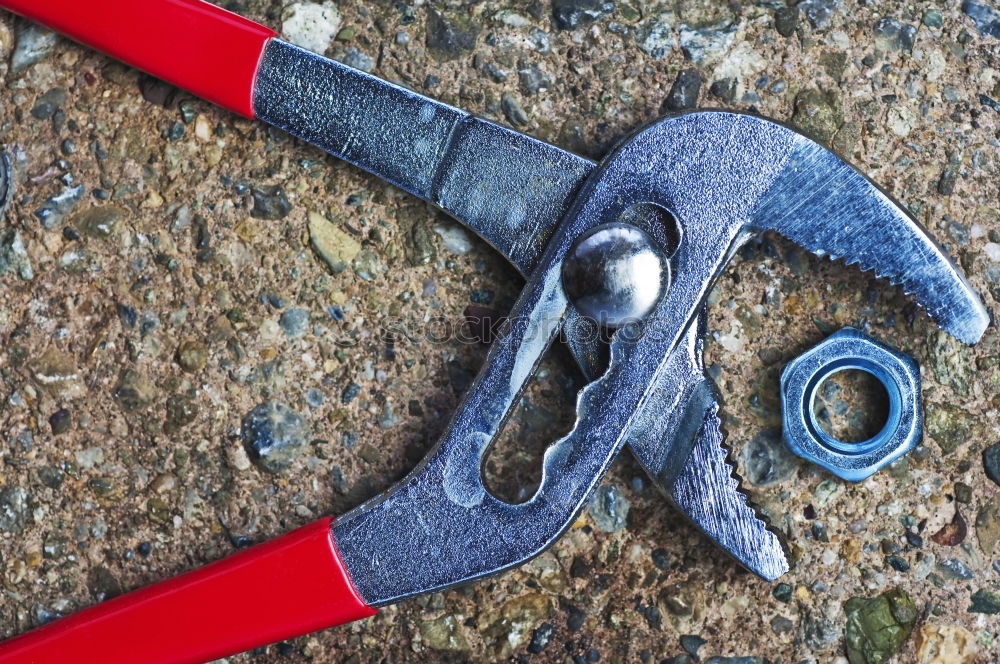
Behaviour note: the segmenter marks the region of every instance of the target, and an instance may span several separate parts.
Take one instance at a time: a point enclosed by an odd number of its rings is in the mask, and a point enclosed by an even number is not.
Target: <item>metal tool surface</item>
[[[355,164],[440,207],[484,238],[525,274],[530,270],[556,222],[594,164],[575,155],[275,39],[265,49],[254,96],[256,116]],[[776,230],[814,252],[857,263],[899,284],[905,279],[907,256],[931,257],[916,283],[903,284],[906,289],[925,288],[919,300],[946,330],[962,340],[978,337],[987,322],[984,311],[953,305],[976,297],[952,263],[906,213],[842,160],[811,141],[803,141],[788,157],[790,167],[763,202]],[[630,437],[629,446],[652,479],[697,526],[747,568],[772,579],[788,568],[779,540],[748,506],[735,511],[731,506],[746,503],[727,471],[726,481],[688,484],[683,492],[673,484],[683,469],[669,464],[669,475],[663,469],[665,455],[658,449],[668,437],[678,435],[698,451],[686,469],[688,478],[702,473],[694,459],[714,459],[728,467],[719,427],[709,425],[702,435],[689,435],[676,425],[663,429],[660,440],[648,430],[639,443]],[[680,390],[671,373],[663,373],[664,389],[655,390],[645,421],[677,422],[673,410],[689,411],[677,394],[713,394],[699,387],[707,380],[697,371]],[[603,355],[594,343],[570,339],[570,347],[588,377],[600,376]],[[889,227],[908,251],[891,256],[878,254],[883,242],[878,229]],[[653,226],[647,230],[664,241],[664,229]],[[713,396],[700,412],[709,412]],[[760,146],[746,145],[739,148],[754,151]],[[682,347],[694,348],[692,339]]]
[[[476,232],[526,276],[536,265],[542,250],[575,193],[597,164],[552,145],[505,128],[276,39],[265,50],[254,93],[254,106],[257,117],[320,147],[432,203]],[[656,487],[671,497],[681,512],[744,566],[770,580],[787,570],[787,561],[779,540],[750,509],[731,511],[728,506],[746,499],[728,483],[700,484],[678,496],[672,486],[692,448],[699,446],[698,458],[726,458],[725,449],[718,446],[722,432],[686,429],[686,414],[707,412],[716,400],[702,369],[697,326],[691,328],[672,366],[660,376],[650,402],[637,419],[644,424],[627,441]],[[569,345],[590,380],[602,374],[605,355],[591,339],[569,338]],[[741,538],[725,537],[732,530],[749,535]],[[689,474],[699,475],[699,467],[691,466]],[[724,521],[708,515],[728,514]],[[663,229],[651,228],[663,240]],[[706,512],[704,504],[719,506]]]
[[[718,543],[741,554],[759,542],[759,523],[736,488],[722,450],[717,398],[700,367],[699,332],[707,294],[735,251],[757,232],[774,230],[819,254],[837,256],[903,285],[942,327],[962,340],[975,341],[987,324],[986,312],[965,279],[915,221],[860,174],[810,139],[763,118],[724,112],[698,112],[657,121],[631,135],[598,165],[271,38],[269,31],[197,0],[149,0],[139,8],[128,0],[96,0],[84,9],[69,0],[0,0],[5,5],[119,53],[114,30],[87,22],[95,3],[158,28],[152,6],[167,16],[166,27],[180,32],[194,20],[201,35],[215,28],[256,60],[247,86],[247,61],[240,62],[242,85],[230,85],[217,100],[240,113],[259,117],[371,170],[467,222],[529,276],[507,325],[440,441],[420,465],[394,488],[334,521],[324,520],[204,568],[97,606],[0,645],[0,664],[63,660],[67,652],[92,654],[108,662],[200,662],[270,641],[369,616],[377,606],[499,573],[545,550],[575,518],[622,445],[631,440],[641,462]],[[514,505],[496,499],[483,487],[480,464],[555,334],[581,318],[565,259],[591,232],[624,224],[637,230],[624,264],[640,254],[655,257],[656,269],[644,258],[623,284],[597,290],[637,297],[627,308],[641,319],[614,331],[609,347],[571,337],[570,345],[591,381],[579,395],[575,427],[546,450],[541,486],[527,502]],[[130,39],[134,65],[171,73],[179,84],[205,84],[206,72],[171,71],[168,56]],[[784,556],[753,560],[751,568],[767,578],[781,572]],[[227,605],[224,621],[212,616],[219,603]],[[673,219],[672,240],[659,220]]]

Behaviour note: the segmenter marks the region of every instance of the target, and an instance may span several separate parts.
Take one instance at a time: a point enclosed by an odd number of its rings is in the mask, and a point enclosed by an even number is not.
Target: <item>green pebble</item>
[[[895,570],[902,572],[907,572],[910,568],[909,564],[899,556],[891,555],[886,557],[886,563]]]
[[[994,615],[1000,614],[1000,593],[992,592],[985,589],[980,589],[971,596],[972,603],[968,609],[969,613],[978,613]]]
[[[779,583],[774,588],[772,592],[773,597],[779,601],[786,603],[790,602],[793,590],[791,585],[786,583]]]
[[[917,609],[909,595],[900,588],[895,588],[875,598],[867,598],[857,597],[849,599],[844,605],[846,616],[845,639],[848,659],[851,664],[883,664],[900,649],[909,637],[917,618]]]

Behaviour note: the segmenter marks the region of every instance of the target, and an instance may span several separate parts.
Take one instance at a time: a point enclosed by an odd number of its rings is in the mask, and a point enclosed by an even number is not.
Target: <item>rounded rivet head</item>
[[[609,327],[614,328],[642,319],[652,311],[669,284],[669,263],[660,248],[643,230],[629,224],[613,223],[595,227],[576,240],[564,259],[562,271],[562,284],[567,296],[581,314]]]

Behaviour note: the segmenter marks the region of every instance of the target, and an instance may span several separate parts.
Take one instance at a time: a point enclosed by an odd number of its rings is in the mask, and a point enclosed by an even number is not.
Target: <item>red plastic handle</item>
[[[201,0],[0,0],[0,6],[46,26],[77,41],[219,105],[250,118],[254,116],[252,102],[256,74],[264,48],[276,32]]]
[[[185,574],[105,602],[0,643],[0,664],[63,664],[70,662],[113,664],[199,664],[267,644],[374,615],[357,594],[337,553],[330,530],[330,519],[325,519]]]

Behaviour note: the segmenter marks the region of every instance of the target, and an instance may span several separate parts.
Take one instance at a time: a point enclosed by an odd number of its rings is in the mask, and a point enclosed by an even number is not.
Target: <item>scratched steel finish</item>
[[[868,179],[823,147],[803,137],[789,156],[788,168],[764,198],[755,214],[755,223],[765,229],[772,229],[816,254],[846,261],[900,286],[922,306],[942,329],[961,341],[972,344],[979,340],[989,323],[989,315],[975,292],[946,254],[911,216]]]
[[[559,219],[563,216],[577,190],[594,167],[592,162],[520,133],[515,132],[277,39],[270,40],[258,71],[254,94],[255,117],[283,129],[435,205],[466,224],[527,274],[534,267]]]
[[[266,47],[253,96],[256,117],[288,131],[435,204],[468,225],[524,271],[535,262],[556,223],[593,167],[593,163],[543,142],[474,117],[466,113],[276,39]],[[817,254],[841,259],[904,287],[946,332],[967,343],[975,343],[988,325],[988,315],[974,291],[940,247],[913,218],[859,172],[820,145],[800,135],[785,172],[760,202],[753,224],[760,230],[773,229]]]
[[[639,412],[629,431],[628,438],[631,449],[658,486],[668,487],[672,502],[712,541],[747,569],[765,580],[773,581],[788,571],[789,562],[781,540],[758,516],[741,490],[728,454],[719,416],[720,402],[715,386],[705,374],[702,362],[705,317],[703,313],[682,342],[682,346],[674,351],[650,401],[659,404],[659,409],[648,407]],[[662,442],[665,438],[674,441],[674,453],[665,456]]]
[[[258,116],[368,170],[441,207],[481,235],[525,273],[530,271],[580,183],[595,168],[591,162],[282,42],[274,41],[265,54],[255,95]],[[846,258],[912,290],[920,286],[904,280],[914,265],[878,253],[879,238],[892,236],[924,262],[920,269],[935,286],[914,293],[944,328],[966,341],[977,336],[985,318],[981,304],[945,256],[912,220],[861,175],[814,143],[796,135],[790,165],[759,204],[752,230],[773,228],[818,253]],[[746,503],[730,481],[692,484],[682,492],[678,478],[698,474],[698,464],[722,463],[718,477],[731,477],[716,420],[708,416],[718,402],[700,370],[695,326],[690,327],[669,368],[659,374],[648,405],[639,412],[629,439],[634,452],[658,486],[672,494],[675,502],[701,529],[749,568],[767,577],[787,563],[777,540],[749,510],[732,510],[726,519],[715,518],[729,506]],[[587,375],[599,375],[603,363],[598,347],[570,344]],[[864,229],[843,223],[851,213],[866,223]],[[754,533],[753,539],[729,536],[742,531]],[[735,150],[755,150],[760,146],[736,145]],[[692,423],[708,422],[694,432]]]
[[[260,67],[255,92],[256,117],[278,126],[436,205],[483,237],[527,276],[533,270],[570,201],[596,164],[548,144],[506,129],[279,40],[271,40]],[[673,483],[694,446],[717,445],[717,436],[698,436],[703,430],[686,424],[701,421],[701,414],[714,403],[714,391],[708,387],[701,365],[701,326],[691,326],[681,347],[658,378],[650,404],[640,412],[627,441],[659,490],[670,496]],[[718,521],[702,519],[704,503],[727,505],[742,498],[727,495],[729,484],[703,486],[705,493],[672,497],[678,508],[715,541],[727,541],[726,551],[749,570],[774,568],[778,558],[787,566],[780,544],[756,515],[739,513],[736,518],[747,518],[740,528],[751,535],[738,543],[721,538]],[[600,376],[607,361],[600,347],[570,339],[570,347],[588,377]],[[700,451],[698,458],[725,456],[725,449]],[[573,311],[567,324],[574,325]]]
[[[571,523],[623,443],[637,412],[648,403],[657,380],[688,328],[695,324],[707,291],[736,246],[747,238],[744,222],[780,172],[795,135],[782,127],[748,116],[714,113],[683,116],[658,122],[632,137],[597,169],[558,228],[511,315],[515,325],[492,346],[485,365],[440,442],[421,465],[392,491],[336,520],[332,533],[356,588],[366,603],[380,605],[500,572],[541,552]],[[674,211],[682,226],[682,242],[672,258],[675,279],[650,316],[656,327],[635,339],[619,332],[612,339],[608,372],[581,391],[574,431],[547,448],[539,490],[528,502],[514,506],[497,500],[483,487],[480,461],[569,307],[560,282],[561,263],[573,240],[592,227],[618,219],[630,206],[647,200]]]

